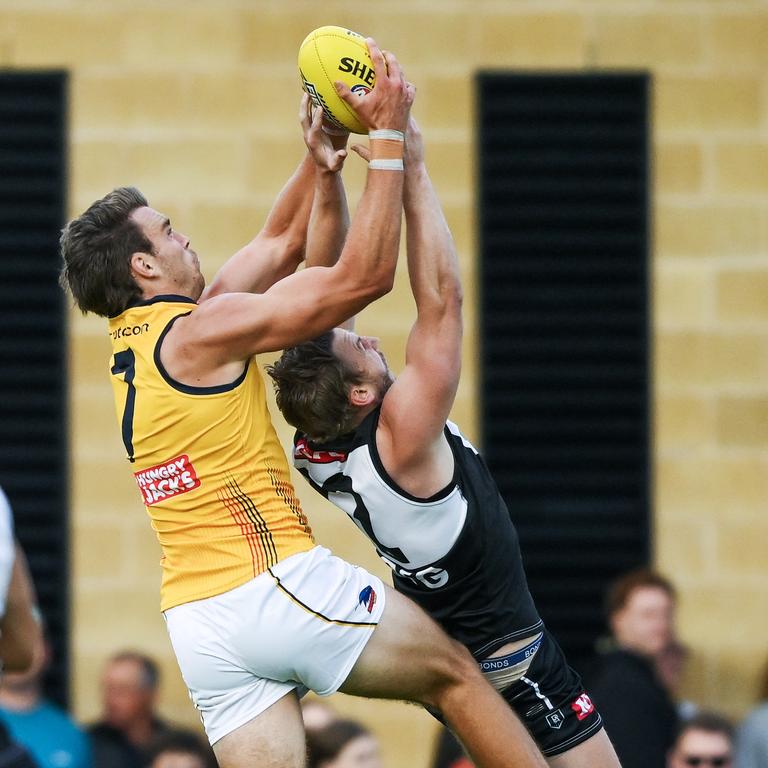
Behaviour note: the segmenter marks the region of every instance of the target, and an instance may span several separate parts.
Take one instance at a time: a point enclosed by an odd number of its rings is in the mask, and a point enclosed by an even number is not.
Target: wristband
[[[369,162],[369,170],[380,170],[403,171],[404,133],[393,129],[377,129],[369,132],[371,160]]]
[[[403,159],[372,159],[367,166],[371,170],[381,170],[404,171]]]
[[[404,142],[404,134],[402,131],[391,129],[375,129],[370,131],[369,132],[369,139],[373,140],[376,139],[386,139]]]
[[[369,169],[376,170],[385,170],[404,171],[403,161],[404,145],[403,140],[379,138],[375,138],[370,140],[370,153],[371,159],[369,163]]]

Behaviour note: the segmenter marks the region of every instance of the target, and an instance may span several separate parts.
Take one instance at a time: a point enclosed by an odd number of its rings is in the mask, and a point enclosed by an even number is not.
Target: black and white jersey
[[[415,601],[480,660],[509,641],[526,637],[538,631],[542,625],[527,586],[517,535],[506,506],[483,460],[453,422],[446,423],[445,434],[454,456],[454,478],[448,486],[428,499],[416,498],[397,486],[384,469],[376,448],[375,436],[380,410],[376,409],[350,434],[330,443],[314,444],[298,432],[294,439],[294,464],[317,491],[343,510],[375,545],[378,553],[392,570],[395,588]]]

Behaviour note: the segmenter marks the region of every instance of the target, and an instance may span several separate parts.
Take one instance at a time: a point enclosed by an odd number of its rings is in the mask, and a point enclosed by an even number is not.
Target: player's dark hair
[[[273,379],[277,404],[287,422],[316,442],[325,442],[352,430],[355,425],[355,410],[348,398],[349,386],[360,381],[354,375],[332,351],[333,332],[329,331],[314,339],[285,350],[275,363],[266,367],[267,374]]]
[[[348,743],[362,736],[370,736],[371,732],[359,723],[351,720],[338,720],[321,729],[313,731],[307,733],[307,749],[308,753],[307,768],[317,768],[336,759],[340,753]]]
[[[649,568],[641,568],[629,572],[621,577],[612,584],[607,594],[605,606],[607,618],[610,618],[625,607],[633,593],[639,588],[654,588],[663,590],[674,601],[676,597],[676,590],[669,580]]]
[[[59,284],[69,289],[77,305],[84,313],[91,312],[108,317],[120,314],[134,301],[141,298],[141,291],[131,272],[130,262],[133,252],[153,253],[153,247],[138,225],[130,216],[134,210],[147,205],[147,200],[135,187],[120,187],[94,203],[80,216],[72,220],[64,227],[60,239],[60,250],[64,261]]]

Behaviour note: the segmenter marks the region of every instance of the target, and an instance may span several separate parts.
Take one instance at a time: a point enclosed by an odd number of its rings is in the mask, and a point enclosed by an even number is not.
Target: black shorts
[[[502,691],[501,695],[514,708],[521,720],[525,724],[544,756],[551,757],[567,751],[596,734],[602,727],[602,719],[584,689],[579,675],[569,666],[563,653],[556,641],[545,629],[541,644],[524,676]]]

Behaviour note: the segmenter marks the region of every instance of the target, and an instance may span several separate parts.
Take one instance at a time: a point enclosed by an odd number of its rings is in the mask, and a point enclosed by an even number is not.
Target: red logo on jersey
[[[577,718],[579,721],[583,720],[593,712],[595,708],[588,694],[582,693],[576,700],[571,703],[571,708],[576,714]]]
[[[135,473],[135,477],[145,504],[149,506],[159,503],[167,499],[190,491],[200,486],[201,483],[194,468],[187,455],[183,455],[168,461]]]
[[[330,451],[318,451],[311,448],[306,438],[300,438],[294,448],[294,460],[307,460],[313,463],[325,464],[340,461],[346,461],[348,455],[344,452]]]

